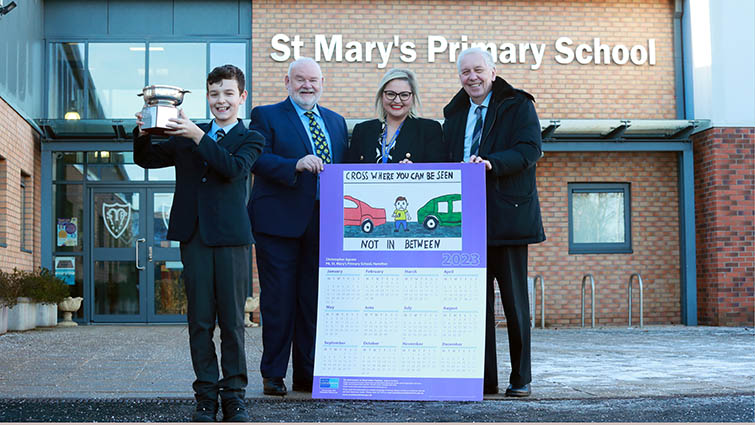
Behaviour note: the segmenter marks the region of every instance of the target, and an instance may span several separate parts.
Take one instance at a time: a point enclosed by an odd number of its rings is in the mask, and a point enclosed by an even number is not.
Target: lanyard
[[[383,163],[388,163],[389,153],[394,147],[398,136],[403,125],[403,121],[398,127],[392,138],[389,143],[386,143],[387,137],[387,126],[385,122],[383,122],[383,131],[381,139],[382,153],[381,159]]]

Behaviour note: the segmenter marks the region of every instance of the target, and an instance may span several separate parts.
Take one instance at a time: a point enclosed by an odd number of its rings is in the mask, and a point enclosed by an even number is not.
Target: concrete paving
[[[533,365],[532,401],[588,400],[666,397],[725,397],[733,395],[752,396],[755,391],[755,330],[748,328],[650,326],[644,328],[534,329],[532,341]],[[118,399],[191,399],[193,378],[186,325],[124,326],[100,325],[44,329],[0,335],[0,399],[82,399],[95,400]],[[246,347],[249,375],[248,400],[279,400],[283,397],[264,396],[258,368],[262,350],[261,328],[246,328]],[[505,387],[509,371],[506,329],[499,329],[497,334],[500,381]],[[309,400],[309,393],[290,392],[286,399]],[[485,400],[504,398],[499,394]],[[291,387],[290,370],[286,384]]]

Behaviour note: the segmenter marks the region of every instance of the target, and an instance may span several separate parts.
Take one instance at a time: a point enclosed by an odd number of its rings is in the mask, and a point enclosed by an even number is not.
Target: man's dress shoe
[[[483,394],[487,395],[496,394],[499,392],[499,389],[497,385],[495,386],[484,386],[483,389]]]
[[[217,402],[214,402],[210,400],[202,400],[197,403],[196,408],[192,415],[191,422],[216,422],[216,416],[218,408]]]
[[[283,396],[287,394],[287,389],[284,382],[283,383],[283,378],[263,378],[263,393],[266,395],[272,395]]]
[[[307,382],[294,382],[292,386],[292,390],[294,391],[301,392],[312,392],[312,385],[313,385],[311,381]]]
[[[245,401],[239,398],[233,398],[235,399],[224,400],[222,404],[223,418],[223,422],[251,422],[247,412]]]

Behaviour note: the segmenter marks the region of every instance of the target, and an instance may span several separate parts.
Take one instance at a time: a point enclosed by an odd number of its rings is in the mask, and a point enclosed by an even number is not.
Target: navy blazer
[[[260,155],[264,144],[264,139],[259,133],[248,130],[240,120],[218,143],[205,133],[198,145],[187,137],[171,137],[166,141],[153,144],[149,135],[138,136],[138,127],[134,131],[134,158],[136,163],[145,168],[157,168],[176,166],[176,183],[167,236],[169,240],[188,242],[191,238],[198,221],[201,241],[208,246],[235,246],[253,243],[251,228],[245,209],[248,186],[248,178],[252,165]],[[198,125],[206,133],[210,127],[210,123]]]
[[[448,160],[447,149],[444,144],[441,124],[434,120],[422,118],[415,118],[407,117],[402,125],[394,147],[390,153],[391,157],[387,163],[396,163],[406,159],[416,163],[427,162],[442,162]],[[381,150],[379,141],[382,137],[382,121],[374,119],[358,123],[353,130],[347,160],[351,163],[376,163],[377,157]]]
[[[251,198],[248,207],[248,214],[255,231],[275,236],[294,238],[300,237],[304,232],[311,218],[314,209],[317,187],[317,176],[309,172],[296,172],[296,163],[300,158],[313,153],[310,140],[291,100],[288,98],[280,103],[256,107],[252,110],[250,129],[260,132],[265,137],[265,146],[262,154],[253,166],[254,182]],[[328,109],[317,105],[330,138],[333,163],[343,162],[347,148],[348,132],[345,120],[342,116]]]

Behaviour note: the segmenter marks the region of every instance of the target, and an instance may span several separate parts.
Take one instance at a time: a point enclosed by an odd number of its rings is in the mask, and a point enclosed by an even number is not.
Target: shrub
[[[65,282],[55,276],[53,272],[45,268],[41,268],[31,272],[13,270],[20,287],[20,296],[31,298],[35,302],[51,304],[56,304],[62,301],[69,295],[69,289]]]
[[[21,296],[21,286],[18,277],[17,269],[12,273],[11,273],[0,270],[0,303],[9,307],[14,307],[17,303],[17,298]]]

